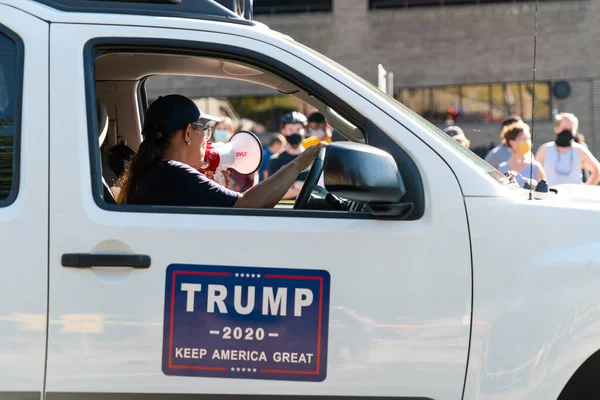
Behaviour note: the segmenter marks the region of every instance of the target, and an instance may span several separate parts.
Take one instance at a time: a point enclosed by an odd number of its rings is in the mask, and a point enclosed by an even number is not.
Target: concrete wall
[[[532,80],[533,67],[535,7],[533,2],[384,10],[368,11],[368,0],[334,0],[334,13],[259,15],[256,19],[335,60],[373,83],[377,81],[377,64],[381,63],[390,71],[394,72],[396,87],[422,87],[444,85],[494,83]],[[600,41],[596,38],[600,25],[600,0],[580,0],[546,1],[540,0],[538,16],[537,55],[537,79],[543,81],[568,80],[572,86],[572,94],[566,100],[552,99],[552,106],[557,111],[574,112],[580,118],[580,131],[586,134],[587,143],[596,154],[600,154],[600,138],[596,135],[600,126]],[[267,94],[261,90],[244,85],[203,85],[183,85],[189,93],[211,96]],[[482,124],[470,124],[463,126],[473,145],[481,145],[498,140],[498,127]],[[552,122],[548,120],[535,122],[535,146],[552,138]],[[157,88],[172,85],[172,81],[157,82]]]

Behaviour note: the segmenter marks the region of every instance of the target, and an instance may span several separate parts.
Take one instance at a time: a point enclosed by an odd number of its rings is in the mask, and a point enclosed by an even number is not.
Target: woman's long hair
[[[170,143],[169,137],[158,136],[153,131],[153,134],[145,135],[146,139],[141,144],[137,153],[133,158],[130,165],[123,174],[119,180],[120,190],[116,200],[118,204],[136,204],[138,194],[142,188],[143,181],[146,175],[158,161],[160,161]]]

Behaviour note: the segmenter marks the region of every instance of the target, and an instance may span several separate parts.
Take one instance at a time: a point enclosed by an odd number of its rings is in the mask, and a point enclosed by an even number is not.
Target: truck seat
[[[107,109],[105,105],[99,101],[97,101],[97,119],[98,117],[99,147],[101,148],[107,136],[109,124],[109,118]],[[111,172],[107,166],[101,160],[101,164],[103,191],[103,196],[106,203],[112,204],[116,204],[116,201],[105,178],[106,175],[110,175]]]

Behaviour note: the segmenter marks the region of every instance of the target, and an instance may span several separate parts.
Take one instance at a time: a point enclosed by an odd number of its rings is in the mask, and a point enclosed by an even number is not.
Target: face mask
[[[555,140],[556,145],[559,147],[567,147],[571,145],[574,139],[571,131],[569,130],[564,130],[558,134]]]
[[[298,145],[302,142],[303,138],[303,135],[299,133],[295,133],[286,137],[288,143],[293,146]]]
[[[212,138],[216,141],[220,142],[224,142],[228,139],[229,135],[229,131],[227,130],[215,130],[213,133]]]
[[[528,154],[531,150],[532,147],[530,143],[528,142],[520,142],[519,144],[518,142],[517,150],[518,154],[523,155],[524,155]]]
[[[308,131],[308,135],[310,136],[314,136],[321,139],[322,138],[324,138],[325,134],[325,130],[321,128],[319,129],[309,129]]]

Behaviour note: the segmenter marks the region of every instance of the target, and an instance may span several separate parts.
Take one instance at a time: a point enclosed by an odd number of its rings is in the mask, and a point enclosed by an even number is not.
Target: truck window
[[[237,208],[235,194],[211,188],[205,181],[208,176],[238,193],[248,192],[298,158],[303,150],[323,140],[330,143],[338,141],[366,143],[367,118],[304,76],[292,76],[298,72],[277,71],[258,60],[231,59],[210,53],[175,54],[158,50],[118,50],[103,46],[106,51],[92,62],[96,90],[88,94],[97,111],[87,113],[93,125],[90,130],[91,156],[97,204],[115,211],[238,214],[231,209]],[[372,218],[368,204],[330,195],[325,186],[321,162],[318,168],[304,167],[287,192],[282,192],[274,209],[285,212],[311,211],[310,215],[357,218]],[[171,95],[186,96],[186,104],[195,103],[193,115],[208,114],[202,118],[203,131],[181,128],[165,134],[159,130],[171,123],[161,116],[174,114],[166,111],[154,112],[163,120],[150,122],[148,114],[155,104],[164,104]],[[211,171],[195,153],[202,153],[205,161],[210,158],[208,150],[204,155],[204,143],[219,149],[238,138],[238,142],[225,151],[216,151],[224,162],[230,181],[224,180],[221,168]],[[270,207],[245,205],[239,208],[262,210],[244,212],[248,214],[271,212]],[[165,110],[188,109],[183,104],[165,106]],[[273,144],[275,138],[284,140],[278,146]],[[206,135],[195,139],[194,132]],[[250,159],[256,161],[249,169]],[[238,162],[238,154],[245,159]],[[197,148],[192,155],[188,150]],[[104,198],[97,197],[101,190]]]
[[[6,206],[16,196],[17,184],[16,173],[15,150],[18,138],[18,131],[19,121],[17,97],[20,80],[18,68],[19,58],[17,43],[2,32],[0,26],[0,206]]]

